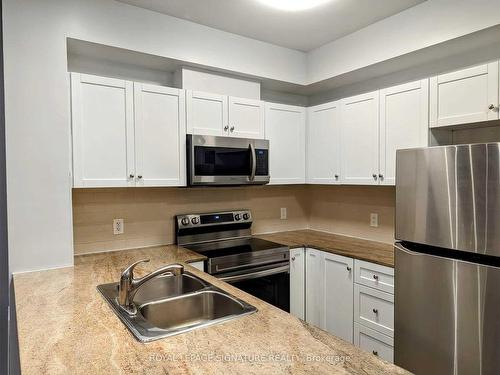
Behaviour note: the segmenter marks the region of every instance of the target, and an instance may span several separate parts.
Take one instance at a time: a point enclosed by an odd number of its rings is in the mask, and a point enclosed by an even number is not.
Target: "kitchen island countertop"
[[[145,344],[138,342],[117,317],[96,289],[96,285],[117,281],[122,268],[140,259],[148,258],[152,261],[137,268],[138,277],[168,263],[200,261],[205,257],[174,245],[160,247],[76,256],[74,267],[18,274],[14,275],[15,301],[20,354],[20,363],[23,374],[201,374],[226,374],[302,373],[323,374],[405,374],[405,371],[347,343],[217,279],[190,266],[189,271],[257,307],[258,311],[251,315]]]

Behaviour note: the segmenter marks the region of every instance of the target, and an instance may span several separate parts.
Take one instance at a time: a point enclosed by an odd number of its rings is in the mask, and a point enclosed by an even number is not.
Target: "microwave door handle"
[[[256,153],[255,148],[253,144],[249,144],[251,152],[252,160],[251,174],[249,178],[251,180],[249,181],[254,181],[256,173]]]

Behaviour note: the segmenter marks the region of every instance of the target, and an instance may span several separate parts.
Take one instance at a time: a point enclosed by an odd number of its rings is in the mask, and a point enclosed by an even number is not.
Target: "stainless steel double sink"
[[[157,276],[143,284],[135,295],[133,301],[137,311],[135,314],[128,314],[118,303],[118,283],[103,284],[98,286],[98,290],[111,306],[113,310],[139,341],[147,342],[174,335],[195,329],[230,320],[253,313],[258,309],[218,288],[189,272],[185,272],[177,276],[169,274]]]

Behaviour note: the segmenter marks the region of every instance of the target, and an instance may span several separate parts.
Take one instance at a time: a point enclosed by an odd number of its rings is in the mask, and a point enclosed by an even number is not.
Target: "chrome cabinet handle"
[[[381,174],[380,174],[377,176],[381,179],[383,179],[383,175]]]
[[[373,308],[375,309],[372,310],[374,314],[378,314],[378,309]]]
[[[336,174],[334,175],[335,179],[338,179],[340,177],[338,176],[340,175]]]
[[[296,261],[294,260],[296,259],[294,255],[291,259],[292,261]]]
[[[378,351],[374,350],[372,351],[373,355],[378,356]]]
[[[490,110],[495,110],[496,108],[497,107],[493,104],[490,104],[488,108]]]
[[[136,176],[134,174],[130,174],[129,177],[129,178],[133,178]]]
[[[372,176],[376,181],[377,179],[377,174],[373,173],[375,174],[372,174]]]
[[[144,177],[142,175],[138,175],[138,179],[142,179]]]
[[[227,124],[226,127],[225,125],[223,129],[225,130],[223,131],[228,131],[229,127]]]
[[[229,130],[232,132],[234,131],[235,127],[233,126],[231,126]]]
[[[379,278],[379,276],[377,275],[373,275],[373,279],[376,280],[380,279]]]
[[[352,268],[348,266],[347,267],[347,271],[351,272]]]

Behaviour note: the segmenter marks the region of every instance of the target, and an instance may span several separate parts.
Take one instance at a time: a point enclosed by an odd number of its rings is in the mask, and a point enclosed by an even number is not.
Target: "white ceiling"
[[[360,29],[425,1],[426,0],[332,0],[315,8],[307,10],[294,12],[280,10],[267,6],[260,1],[254,0],[117,0],[119,1],[155,11],[247,37],[302,51],[308,51]]]

